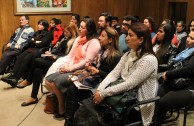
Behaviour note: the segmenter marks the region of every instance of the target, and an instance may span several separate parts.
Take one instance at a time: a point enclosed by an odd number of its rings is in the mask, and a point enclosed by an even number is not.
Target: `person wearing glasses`
[[[135,18],[132,16],[125,16],[124,15],[122,24],[121,28],[121,32],[122,32],[119,38],[119,48],[120,50],[123,54],[129,50],[127,44],[126,45],[126,40],[125,40],[127,32],[128,32],[128,28],[132,23],[136,22],[136,18]]]

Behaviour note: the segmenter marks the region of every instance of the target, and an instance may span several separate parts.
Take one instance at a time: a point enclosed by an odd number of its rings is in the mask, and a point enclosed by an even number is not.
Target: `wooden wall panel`
[[[111,12],[111,14],[117,16],[122,20],[123,16],[129,14],[133,15],[137,15],[139,0],[90,0],[72,0],[72,12],[77,13],[79,13],[81,18],[82,18],[87,15],[94,19],[97,23],[100,13],[107,11],[107,12]],[[0,12],[1,14],[0,19],[0,24],[2,24],[0,28],[1,39],[0,44],[0,50],[1,50],[3,44],[7,42],[9,38],[14,31],[19,25],[19,15],[15,16],[14,14],[13,1],[15,0],[0,0],[1,5]],[[30,24],[36,31],[37,29],[37,24],[38,20],[43,19],[49,20],[54,17],[58,18],[62,20],[62,24],[63,26],[68,24],[71,18],[70,14],[65,15],[67,14],[61,15],[63,14],[58,15],[52,14],[54,15],[30,15]],[[1,52],[0,51],[0,56],[1,56]]]
[[[103,12],[110,12],[113,16],[118,16],[120,20],[120,24],[124,15],[137,15],[141,18],[141,22],[146,16],[152,16],[155,20],[157,26],[163,19],[168,18],[168,3],[171,2],[188,2],[187,15],[187,24],[193,18],[194,18],[193,8],[194,4],[194,0],[99,0],[72,0],[72,12],[77,13],[79,13],[81,17],[82,18],[87,15],[94,19],[97,23],[99,15]],[[18,26],[19,24],[19,17],[21,16],[15,16],[13,12],[13,1],[15,0],[0,0],[0,6],[1,4],[0,13],[0,57],[1,55],[1,49],[3,44],[6,43],[11,35]],[[30,24],[36,31],[37,29],[37,24],[38,20],[43,19],[49,20],[54,17],[58,18],[62,20],[62,24],[63,26],[68,24],[70,20],[71,16],[70,14],[54,14],[50,15],[30,15]]]

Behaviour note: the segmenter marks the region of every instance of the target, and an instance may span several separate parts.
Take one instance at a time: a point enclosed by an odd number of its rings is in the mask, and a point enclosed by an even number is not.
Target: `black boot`
[[[73,122],[72,119],[68,118],[65,118],[65,121],[64,126],[73,126]]]
[[[11,74],[5,77],[2,77],[1,80],[11,85],[12,87],[16,87],[16,86],[18,82],[18,80],[14,74],[15,73],[11,73]]]

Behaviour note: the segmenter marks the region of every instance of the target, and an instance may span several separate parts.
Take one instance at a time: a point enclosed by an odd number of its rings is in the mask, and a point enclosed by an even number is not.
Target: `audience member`
[[[2,77],[2,81],[9,83],[12,87],[15,87],[17,85],[18,81],[28,70],[31,66],[32,61],[37,57],[41,56],[40,55],[39,49],[43,47],[49,46],[49,45],[52,40],[52,35],[48,30],[49,25],[47,21],[43,19],[42,19],[38,21],[38,31],[36,31],[31,39],[32,40],[28,40],[29,46],[30,44],[29,48],[18,56],[12,72],[8,76]]]
[[[99,37],[102,31],[102,29],[103,29],[108,26],[111,27],[112,19],[112,15],[111,14],[107,12],[104,12],[100,14],[98,22],[98,31],[97,32]]]
[[[184,36],[181,40],[181,41],[178,47],[179,52],[184,51],[182,50],[186,49],[186,44],[187,36]],[[189,23],[187,32],[190,33],[191,30],[194,29],[194,19],[192,19]]]
[[[39,87],[42,80],[43,75],[46,74],[47,71],[52,64],[58,57],[63,56],[68,54],[75,40],[79,33],[77,26],[73,23],[69,22],[71,23],[64,29],[64,33],[65,37],[57,44],[57,48],[56,46],[51,49],[51,51],[46,51],[45,54],[52,54],[53,57],[44,58],[37,58],[33,61],[32,66],[30,69],[27,77],[26,80],[22,81],[17,87],[23,88],[31,84],[32,82],[33,86],[32,89],[31,96],[27,101],[21,104],[22,106],[26,106],[37,103],[38,101],[37,94],[38,96]]]
[[[51,46],[55,46],[55,45],[59,40],[60,42],[60,39],[63,33],[63,29],[61,25],[61,20],[60,19],[52,18],[50,21],[50,27],[48,28],[48,32],[49,31],[53,34],[53,38]]]
[[[132,23],[136,22],[136,19],[134,17],[130,16],[124,16],[123,19],[121,31],[122,33],[119,38],[119,47],[121,52],[124,53],[128,51],[129,49],[126,43],[126,40],[125,40],[127,32],[128,32],[128,28]]]
[[[71,16],[71,21],[69,22],[72,22],[76,24],[79,29],[80,25],[80,18],[79,14],[75,13],[74,12]]]
[[[151,34],[151,38],[152,38],[156,35],[155,24],[154,19],[151,17],[147,17],[144,19],[144,23],[149,29]]]
[[[116,66],[119,61],[121,57],[121,54],[118,47],[118,33],[112,28],[108,27],[104,29],[103,30],[99,38],[100,43],[102,48],[101,52],[98,56],[98,61],[96,67],[92,66],[86,66],[86,69],[96,75],[97,75],[101,76],[97,79],[93,81],[95,81],[98,83],[106,77],[109,72]],[[78,90],[78,88],[73,84],[71,84],[67,89],[66,95],[67,93],[65,104],[65,126],[71,126],[72,124],[73,119],[74,115],[75,112],[78,107],[78,102],[92,95],[90,90]]]
[[[113,28],[117,31],[120,36],[121,33],[121,28],[119,24],[119,20],[118,17],[114,17],[116,16],[112,17],[112,24],[111,24]]]
[[[174,65],[181,64],[182,64],[182,68],[179,68],[171,70],[170,69],[163,73],[162,77],[164,81],[163,84],[161,84],[158,91],[158,95],[160,96],[158,112],[157,117],[157,125],[160,126],[163,122],[166,116],[167,111],[169,111],[173,109],[180,108],[184,107],[190,104],[191,101],[190,101],[193,94],[193,86],[194,80],[193,78],[194,72],[194,33],[193,29],[192,29],[189,34],[187,38],[187,43],[186,41],[187,48],[180,53],[173,59]],[[170,86],[174,79],[178,79],[180,78],[189,78],[191,79],[190,84],[178,90]]]
[[[10,64],[13,59],[14,58],[18,55],[23,51],[25,50],[28,45],[28,43],[27,41],[33,36],[34,32],[33,27],[32,29],[29,25],[29,17],[26,15],[22,15],[20,18],[20,27],[15,30],[15,31],[9,40],[6,46],[7,48],[3,54],[0,62],[0,75],[3,75],[7,66]]]
[[[154,52],[155,52],[158,59],[159,69],[158,67],[158,72],[163,72],[169,68],[172,64],[172,60],[176,55],[178,52],[177,48],[173,45],[171,41],[173,37],[174,34],[173,31],[172,25],[168,24],[163,25],[162,23],[159,27],[158,31],[156,35],[156,41],[154,47],[153,46]]]
[[[169,19],[164,19],[161,24],[164,24],[162,25],[167,24],[171,24],[172,26],[174,35],[172,40],[172,44],[176,46],[177,48],[178,46],[178,40],[176,35],[175,34],[175,27],[171,20]],[[154,44],[156,38],[156,34],[152,39],[152,43]]]
[[[75,41],[72,48],[67,56],[58,59],[49,69],[46,76],[45,84],[46,87],[51,93],[56,94],[59,103],[63,103],[63,93],[67,92],[66,91],[66,88],[71,84],[69,80],[68,81],[69,75],[70,75],[76,70],[84,68],[86,64],[87,65],[91,63],[95,60],[95,58],[101,49],[99,41],[95,38],[97,37],[96,28],[95,22],[90,18],[81,21],[79,30],[80,34],[80,35]],[[59,114],[64,114],[64,106],[63,104],[59,104]]]
[[[175,33],[177,37],[178,41],[178,47],[180,43],[182,38],[186,36],[187,36],[186,30],[186,26],[183,21],[178,21],[177,24],[176,29],[176,33]]]

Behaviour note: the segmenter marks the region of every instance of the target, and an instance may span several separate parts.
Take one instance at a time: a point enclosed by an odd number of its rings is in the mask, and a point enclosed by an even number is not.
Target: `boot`
[[[72,119],[68,118],[65,118],[65,121],[64,126],[73,126],[73,122]]]

